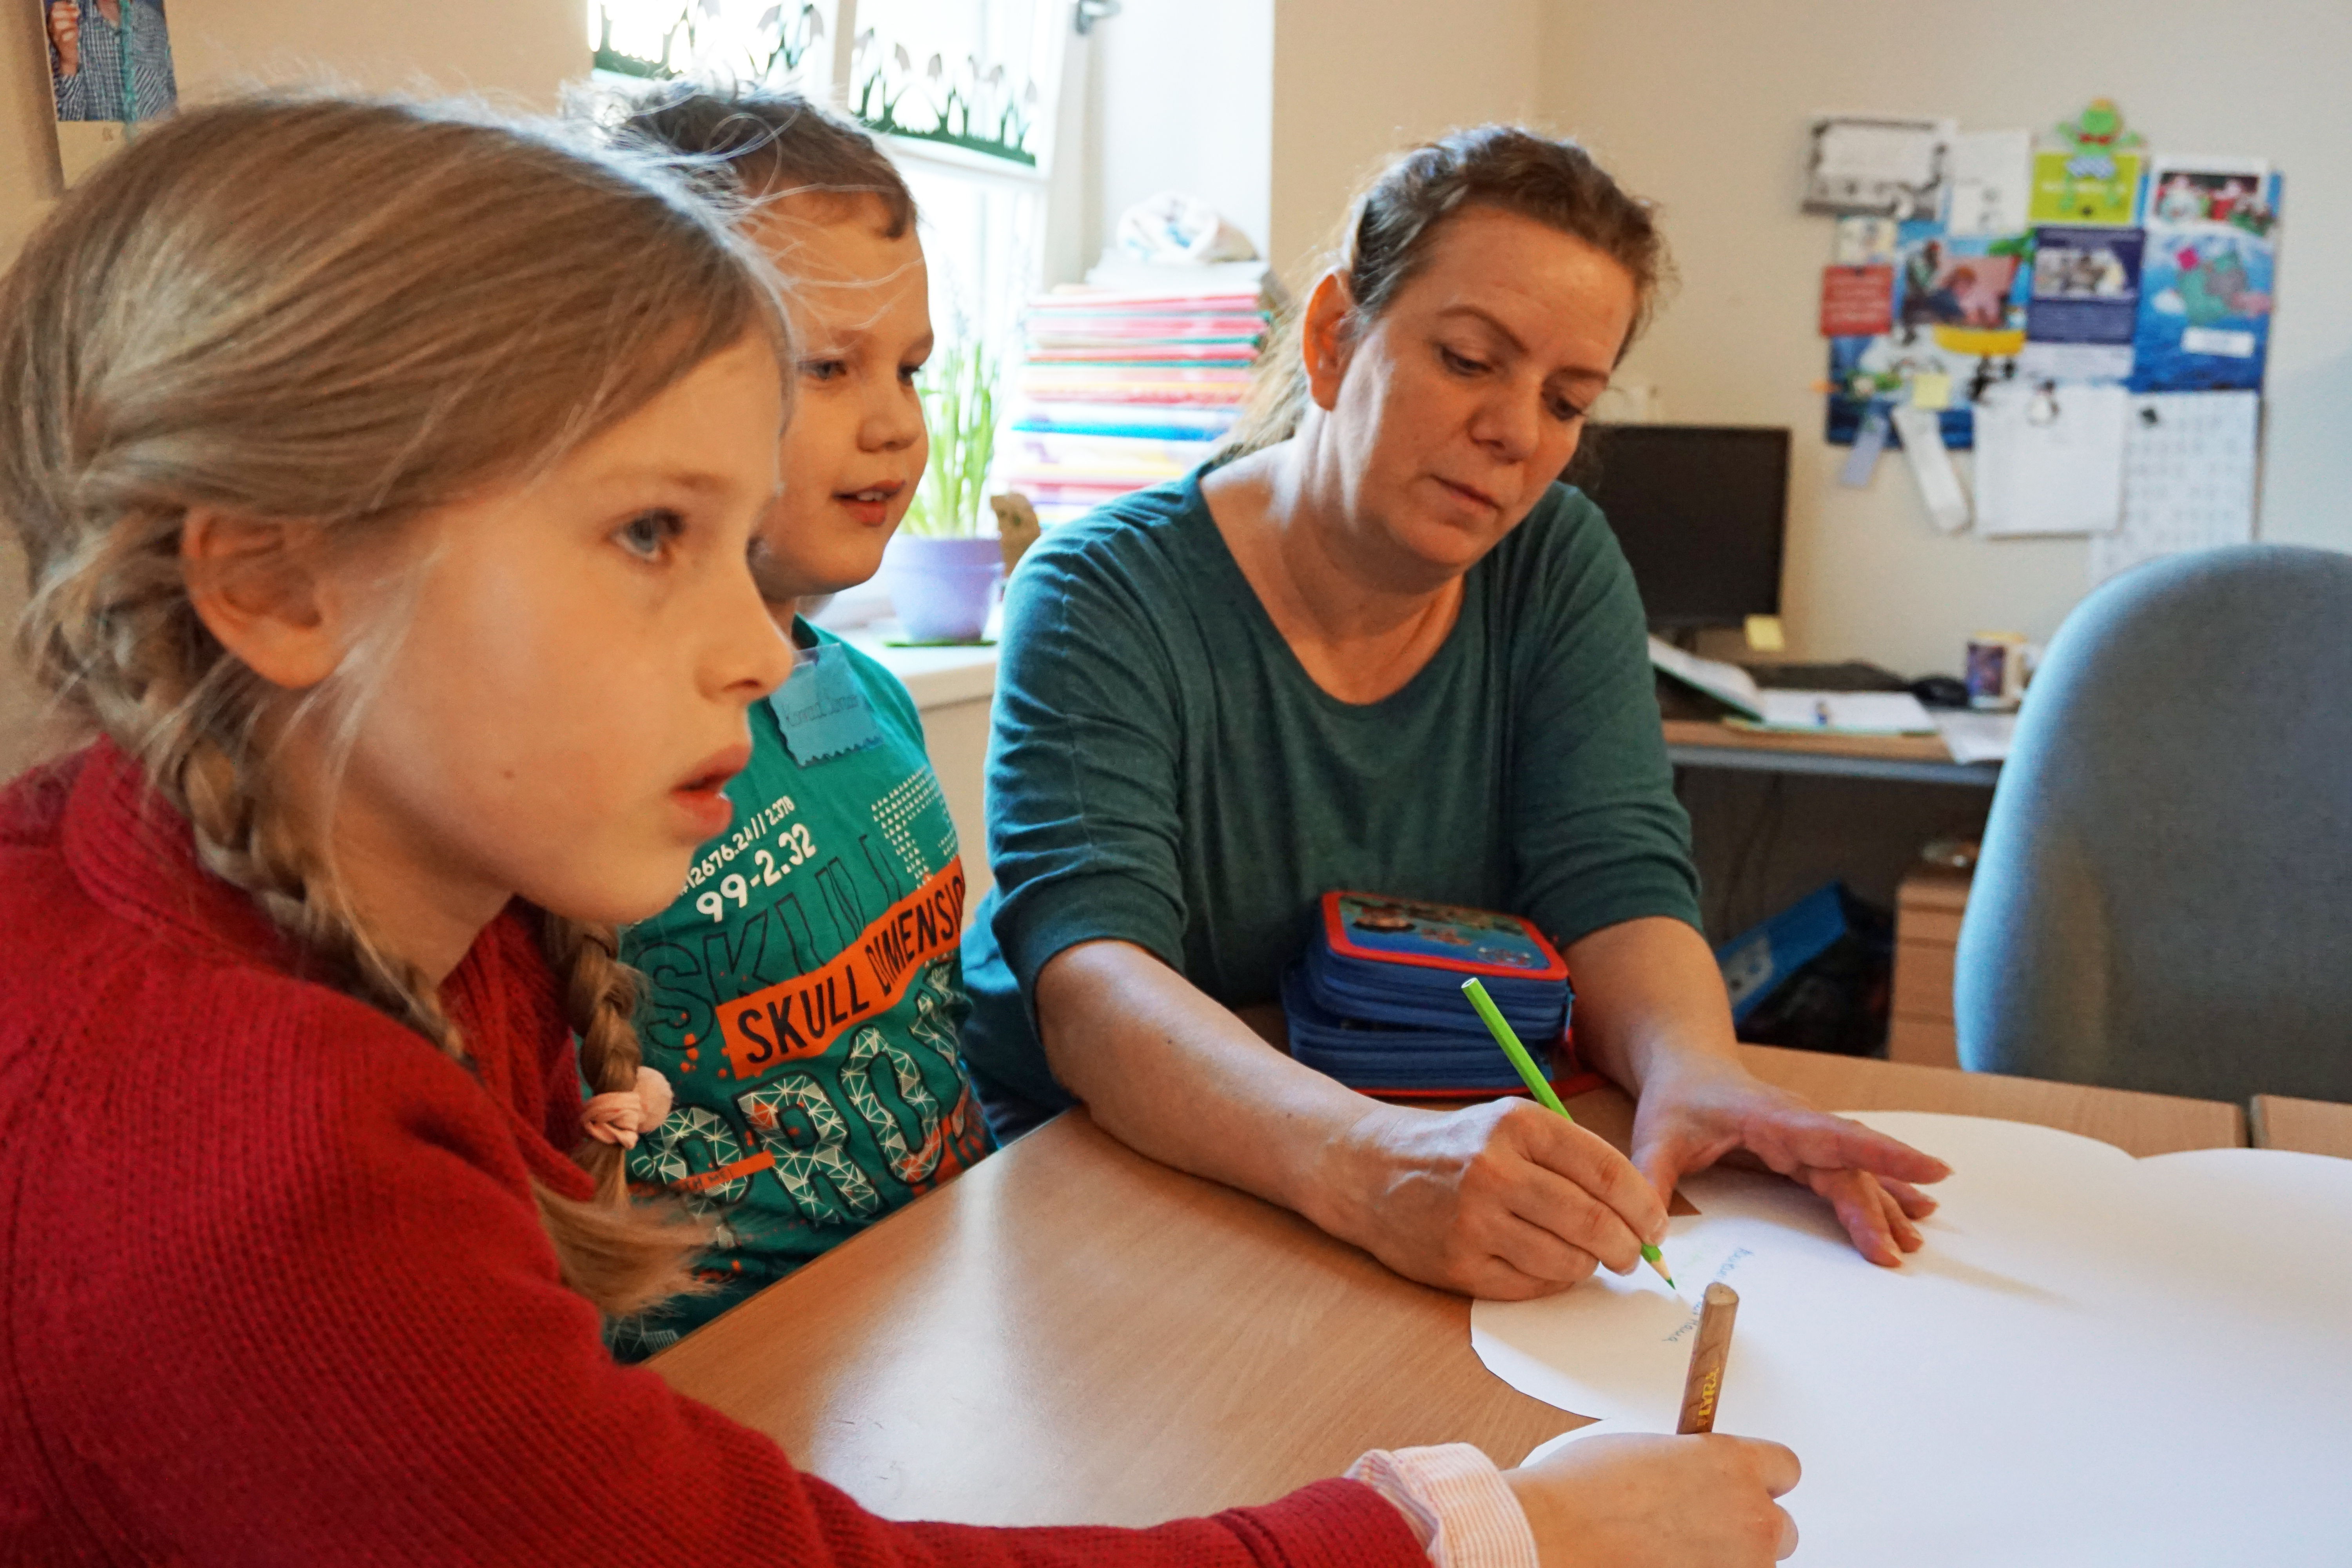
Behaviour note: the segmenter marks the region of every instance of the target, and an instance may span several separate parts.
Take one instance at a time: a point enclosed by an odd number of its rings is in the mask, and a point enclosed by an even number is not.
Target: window
[[[1011,345],[1021,300],[1041,281],[1048,192],[1066,37],[1071,29],[1070,0],[589,0],[587,18],[597,73],[609,79],[657,79],[690,74],[796,89],[843,109],[876,133],[908,179],[923,214],[935,320],[945,338],[977,338],[994,348]]]

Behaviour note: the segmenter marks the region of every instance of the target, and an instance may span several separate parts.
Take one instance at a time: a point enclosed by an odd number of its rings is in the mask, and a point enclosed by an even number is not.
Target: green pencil
[[[1558,1097],[1478,978],[1473,976],[1463,983],[1462,989],[1538,1102],[1573,1123],[1574,1119]],[[1643,1242],[1640,1254],[1670,1286],[1678,1290],[1656,1247]]]

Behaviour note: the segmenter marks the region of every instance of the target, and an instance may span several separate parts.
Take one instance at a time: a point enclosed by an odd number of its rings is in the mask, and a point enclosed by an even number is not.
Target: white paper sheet
[[[1931,715],[1935,727],[1957,763],[2006,762],[2012,744],[2017,717],[2015,713],[1988,712],[1949,709],[1935,710]]]
[[[1910,692],[1844,692],[1768,688],[1759,692],[1762,716],[1756,728],[1833,733],[1928,733],[1936,726],[1924,707]]]
[[[2122,521],[2116,532],[2092,540],[2089,573],[2093,587],[2134,564],[2160,555],[2249,541],[2254,536],[2260,395],[2253,392],[2214,392],[2134,396],[2126,426]]]
[[[1901,438],[1907,463],[1932,521],[1945,533],[1956,532],[1969,524],[1972,511],[1969,497],[1959,479],[1941,436],[1938,412],[1912,405],[1895,408],[1890,416]]]
[[[1633,1430],[1674,1429],[1700,1289],[1720,1278],[1741,1293],[1717,1429],[1788,1442],[1804,1464],[1804,1480],[1785,1500],[1804,1535],[1799,1561],[1816,1568],[2006,1568],[2042,1564],[2339,1564],[2352,1561],[2352,1510],[2341,1507],[2352,1369],[2352,1161],[2246,1149],[2134,1159],[2109,1146],[2050,1129],[1965,1118],[1882,1112],[1855,1117],[1952,1163],[1923,1251],[1890,1271],[1859,1258],[1822,1203],[1786,1181],[1732,1172],[1702,1173],[1685,1186],[1700,1214],[1674,1220],[1663,1251],[1688,1301],[1643,1269],[1626,1280],[1605,1275],[1544,1301],[1475,1304],[1473,1348],[1497,1375],[1538,1399]]]
[[[1748,672],[1738,666],[1688,653],[1652,635],[1647,644],[1654,667],[1749,717],[1761,718],[1762,709],[1759,689]]]
[[[2032,133],[2024,130],[1962,132],[1952,141],[1950,152],[1951,171],[1947,230],[1952,235],[2011,235],[2030,227],[2028,214],[2032,191]]]
[[[1990,390],[1976,409],[1976,514],[1979,531],[1990,536],[2100,533],[2113,531],[2121,520],[2127,395],[2119,385],[2063,385],[2046,390],[2015,383]]]

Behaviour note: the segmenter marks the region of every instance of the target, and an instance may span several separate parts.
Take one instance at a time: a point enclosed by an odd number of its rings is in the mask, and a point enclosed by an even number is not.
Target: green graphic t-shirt
[[[737,811],[730,829],[698,850],[683,892],[667,910],[623,932],[623,956],[647,977],[637,1019],[646,1061],[669,1078],[677,1098],[671,1115],[628,1154],[632,1184],[678,1194],[719,1226],[719,1245],[703,1265],[718,1289],[614,1325],[613,1346],[626,1358],[650,1353],[971,1164],[991,1146],[960,1059],[958,1033],[967,1007],[958,950],[966,895],[955,830],[924,748],[919,720],[906,689],[879,663],[797,620],[802,665],[791,683],[751,710],[752,761],[726,790]]]

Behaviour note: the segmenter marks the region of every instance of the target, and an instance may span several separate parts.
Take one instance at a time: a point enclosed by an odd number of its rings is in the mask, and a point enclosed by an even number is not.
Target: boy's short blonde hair
[[[697,161],[714,184],[751,198],[814,194],[873,197],[883,209],[886,237],[896,240],[909,232],[918,219],[916,202],[904,178],[866,132],[797,93],[779,90],[691,86],[661,89],[632,105],[615,127],[620,137]]]

